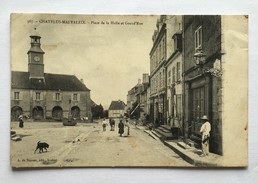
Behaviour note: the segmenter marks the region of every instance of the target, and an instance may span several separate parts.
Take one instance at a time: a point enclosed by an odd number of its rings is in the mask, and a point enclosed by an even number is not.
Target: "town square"
[[[28,14],[15,14],[11,14],[11,106],[10,111],[11,155],[11,166],[15,168],[44,167],[225,167],[247,167],[247,62],[248,40],[247,30],[248,15],[161,15],[157,16],[95,15]],[[237,141],[238,148],[231,141]],[[239,161],[233,161],[237,156]]]

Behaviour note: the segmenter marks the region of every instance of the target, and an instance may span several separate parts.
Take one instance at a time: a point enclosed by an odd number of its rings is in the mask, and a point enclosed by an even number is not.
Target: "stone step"
[[[159,140],[160,137],[156,136],[158,135],[154,133],[156,132],[152,133],[154,132],[149,130],[144,130],[145,133],[149,134],[149,137],[150,135],[153,139],[158,140]]]
[[[169,132],[163,132],[162,130],[156,129],[155,132],[159,134],[160,134],[161,138],[165,140],[169,140],[174,138],[171,132],[167,133]]]
[[[162,136],[153,130],[150,132],[160,139]]]
[[[145,127],[147,128],[145,129],[152,129],[153,125],[154,124],[149,123],[148,124],[147,123]]]
[[[164,132],[165,133],[171,133],[171,130],[166,130],[168,129],[161,127],[156,128],[159,129],[159,130]]]
[[[192,147],[183,142],[177,142],[177,145],[184,149],[190,149]]]
[[[164,129],[165,130],[166,130],[170,131],[171,129],[171,127],[167,125],[161,125],[160,127]]]

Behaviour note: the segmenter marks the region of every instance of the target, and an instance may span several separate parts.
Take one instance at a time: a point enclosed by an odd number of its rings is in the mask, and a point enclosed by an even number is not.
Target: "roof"
[[[11,88],[14,89],[24,89],[45,90],[51,90],[72,91],[90,91],[76,76],[72,75],[51,74],[47,73],[44,74],[45,80],[43,79],[29,79],[29,72],[12,71],[11,76]]]
[[[119,101],[112,101],[109,107],[109,110],[124,110],[125,108],[125,103],[123,101],[117,100]]]

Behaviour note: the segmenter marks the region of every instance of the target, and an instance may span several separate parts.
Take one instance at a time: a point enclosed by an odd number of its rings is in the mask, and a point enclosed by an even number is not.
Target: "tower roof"
[[[27,53],[28,54],[29,52],[40,53],[44,53],[42,54],[46,53],[41,49],[41,47],[36,46],[32,46]]]

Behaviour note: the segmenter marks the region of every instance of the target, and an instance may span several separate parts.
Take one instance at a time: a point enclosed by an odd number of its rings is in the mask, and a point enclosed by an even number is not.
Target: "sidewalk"
[[[198,149],[189,146],[180,140],[163,140],[159,137],[158,137],[156,133],[151,131],[152,130],[145,129],[145,127],[143,126],[136,126],[136,128],[143,131],[148,134],[153,138],[156,140],[160,140],[168,147],[176,153],[183,159],[189,163],[195,166],[200,167],[221,167],[222,165],[222,161],[223,157],[219,155],[211,153],[210,152],[209,156],[201,157],[200,156],[202,153],[200,149]]]

